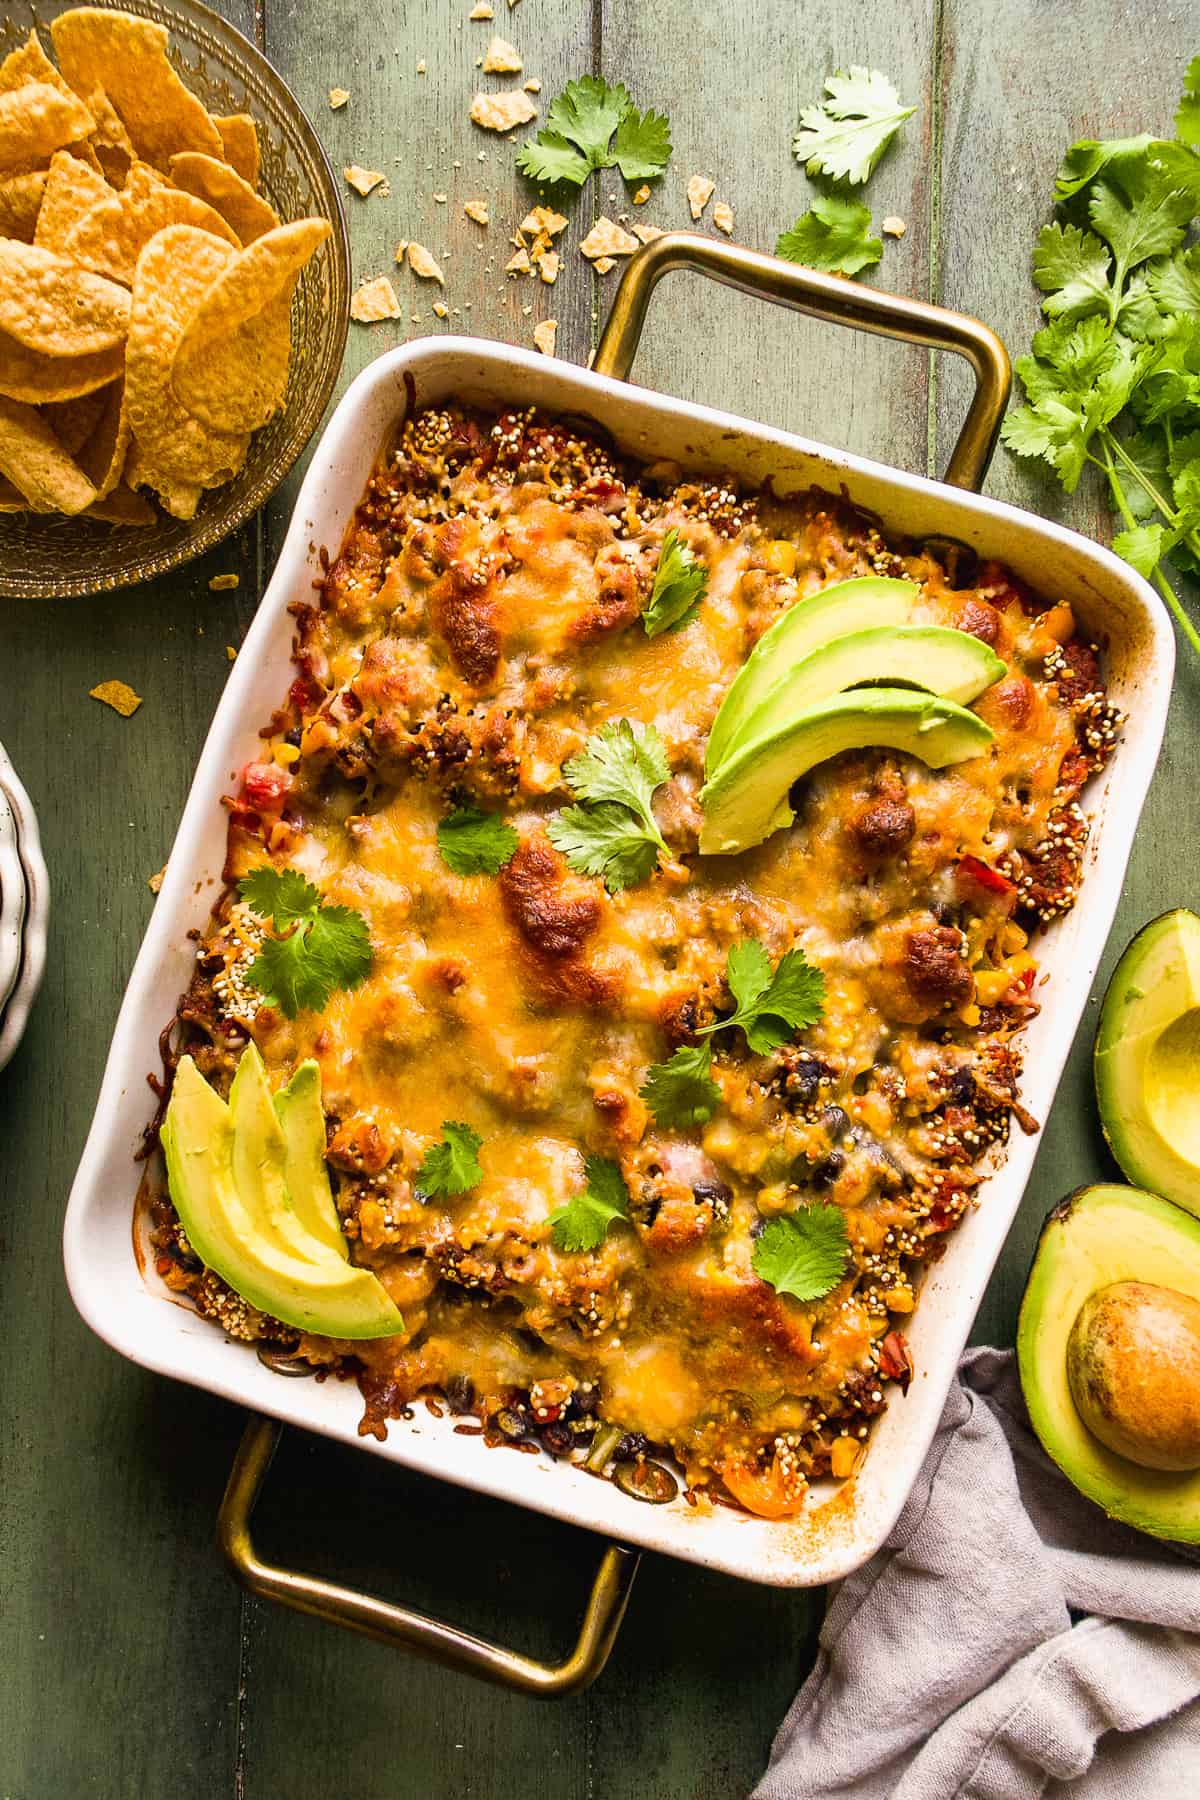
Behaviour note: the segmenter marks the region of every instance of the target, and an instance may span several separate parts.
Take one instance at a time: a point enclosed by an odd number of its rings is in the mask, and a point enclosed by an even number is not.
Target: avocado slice
[[[1200,1221],[1156,1195],[1114,1184],[1080,1189],[1052,1211],[1042,1231],[1021,1310],[1017,1346],[1021,1382],[1032,1423],[1044,1448],[1077,1488],[1113,1517],[1158,1537],[1200,1544],[1200,1470],[1176,1472],[1144,1467],[1109,1448],[1085,1426],[1077,1410],[1068,1373],[1068,1344],[1079,1313],[1097,1292],[1118,1283],[1149,1283],[1200,1300]]]
[[[711,729],[706,755],[706,775],[711,777],[726,756],[730,742],[757,707],[800,660],[841,636],[874,626],[907,624],[919,588],[912,582],[880,577],[860,577],[832,584],[811,597],[795,602],[764,634],[728,689]]]
[[[251,1041],[242,1054],[229,1092],[229,1107],[233,1129],[233,1178],[243,1202],[259,1223],[259,1231],[287,1255],[320,1260],[326,1249],[298,1217],[289,1194],[286,1179],[287,1147],[279,1124],[263,1060],[257,1046]]]
[[[882,745],[915,755],[935,769],[979,755],[994,740],[992,730],[974,714],[954,704],[922,692],[886,686],[856,690],[825,701],[766,738],[747,743],[700,792],[704,817],[699,842],[701,854],[734,854],[758,844],[795,818],[787,796],[793,783],[820,762],[848,750]]]
[[[721,756],[722,763],[730,762],[742,747],[790,724],[803,711],[861,683],[909,684],[965,706],[1005,674],[1006,664],[981,640],[953,628],[885,625],[852,632],[805,656],[784,675],[730,737]]]
[[[304,1255],[291,1253],[283,1246],[261,1210],[269,1182],[256,1181],[249,1195],[238,1190],[237,1167],[262,1168],[258,1153],[238,1155],[233,1111],[201,1076],[190,1056],[180,1058],[160,1136],[166,1161],[170,1194],[190,1243],[200,1259],[254,1307],[298,1329],[335,1338],[362,1339],[392,1335],[403,1330],[401,1315],[373,1273],[354,1267],[313,1238]],[[277,1187],[283,1189],[282,1164],[277,1172]]]
[[[1176,909],[1151,922],[1134,938],[1117,965],[1105,994],[1095,1046],[1094,1071],[1102,1127],[1113,1153],[1126,1177],[1200,1216],[1200,917],[1185,909]]]
[[[320,1066],[311,1058],[298,1066],[287,1086],[273,1094],[273,1104],[284,1141],[284,1179],[296,1218],[313,1237],[347,1261],[349,1252],[334,1203],[325,1158],[326,1134],[321,1098]]]

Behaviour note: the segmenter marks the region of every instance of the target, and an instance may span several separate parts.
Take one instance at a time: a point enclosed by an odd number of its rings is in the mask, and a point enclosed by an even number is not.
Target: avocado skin
[[[822,761],[849,749],[883,746],[911,754],[937,768],[978,755],[992,743],[994,734],[976,715],[952,703],[912,689],[881,687],[851,691],[808,710],[789,726],[766,739],[748,744],[706,784],[700,795],[704,818],[698,846],[702,854],[735,854],[759,844],[775,830],[790,824],[794,816],[787,797],[793,783]]]
[[[1139,1466],[1111,1450],[1091,1434],[1078,1415],[1068,1382],[1067,1345],[1078,1312],[1091,1295],[1115,1282],[1132,1281],[1171,1286],[1200,1300],[1200,1221],[1155,1194],[1111,1183],[1076,1189],[1053,1209],[1043,1225],[1020,1313],[1017,1342],[1020,1379],[1032,1425],[1044,1449],[1075,1487],[1113,1518],[1163,1539],[1200,1545],[1200,1472],[1171,1473]]]
[[[1096,1037],[1093,1066],[1098,1106],[1105,1138],[1126,1179],[1200,1215],[1200,917],[1181,907],[1159,916],[1137,933],[1121,957],[1106,989]]]

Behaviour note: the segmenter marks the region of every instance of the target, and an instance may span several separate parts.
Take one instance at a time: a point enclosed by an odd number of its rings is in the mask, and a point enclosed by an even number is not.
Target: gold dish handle
[[[416,1653],[454,1669],[534,1696],[553,1698],[575,1693],[592,1683],[605,1666],[625,1611],[639,1559],[638,1553],[614,1543],[607,1544],[594,1579],[575,1646],[565,1660],[556,1664],[542,1663],[404,1607],[363,1592],[266,1562],[257,1554],[251,1535],[250,1520],[283,1429],[277,1421],[254,1415],[247,1423],[222,1501],[218,1524],[218,1542],[237,1580],[253,1594]]]
[[[970,363],[975,379],[975,393],[946,470],[946,483],[978,492],[987,472],[1012,382],[1008,355],[998,336],[978,320],[925,302],[866,287],[852,281],[689,232],[669,232],[644,247],[632,257],[619,287],[591,365],[596,372],[619,379],[627,378],[639,345],[651,296],[662,275],[683,268],[820,319],[963,356]]]

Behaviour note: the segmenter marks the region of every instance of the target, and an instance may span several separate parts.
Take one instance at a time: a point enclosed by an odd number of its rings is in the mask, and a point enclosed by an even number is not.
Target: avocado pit
[[[1084,1425],[1104,1446],[1144,1468],[1182,1473],[1200,1468],[1200,1300],[1172,1288],[1128,1279],[1112,1283],[1090,1294],[1078,1311],[1069,1335],[1066,1355],[1068,1380],[1075,1407]]]

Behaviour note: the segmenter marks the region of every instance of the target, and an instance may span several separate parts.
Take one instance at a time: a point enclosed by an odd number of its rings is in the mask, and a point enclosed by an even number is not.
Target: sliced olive
[[[316,1373],[314,1366],[298,1356],[296,1352],[264,1344],[257,1351],[258,1360],[273,1372],[286,1377],[309,1377]]]
[[[669,1503],[678,1496],[679,1484],[671,1472],[658,1464],[646,1461],[622,1461],[615,1466],[614,1481],[621,1491],[633,1499],[657,1505]]]

